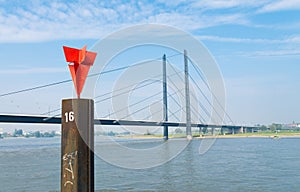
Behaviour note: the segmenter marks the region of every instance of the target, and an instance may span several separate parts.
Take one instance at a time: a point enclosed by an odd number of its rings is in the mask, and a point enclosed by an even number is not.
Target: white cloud
[[[0,12],[0,42],[36,42],[60,39],[98,39],[116,30],[129,25],[150,23],[165,24],[174,26],[184,30],[190,31],[222,24],[233,23],[242,24],[248,22],[244,15],[240,13],[227,14],[217,15],[219,14],[207,15],[199,13],[199,9],[193,7],[189,3],[179,1],[173,5],[177,9],[162,9],[161,5],[153,3],[124,3],[117,0],[109,5],[103,5],[102,3],[89,1],[83,2],[79,1],[62,3],[63,2],[30,3],[11,9],[2,9]]]
[[[256,11],[260,6],[266,8],[276,3],[270,3],[270,0],[260,0],[249,1],[233,0],[225,1],[219,0],[213,1],[205,0],[188,2],[179,0],[169,3],[163,1],[150,3],[142,2],[130,3],[125,3],[119,0],[116,0],[108,4],[96,1],[82,1],[78,0],[73,2],[49,1],[42,2],[36,1],[31,1],[20,6],[13,6],[8,9],[4,8],[0,9],[0,42],[34,42],[47,41],[61,39],[99,39],[118,29],[136,24],[154,23],[170,25],[191,32],[205,28],[229,24],[255,26],[249,19],[249,13],[243,13],[243,8]],[[232,42],[248,42],[259,43],[267,40],[255,39],[257,40],[205,36],[204,39]],[[230,8],[238,8],[237,11],[228,13],[216,12],[215,9],[227,9]],[[300,0],[288,0],[289,4]],[[212,10],[214,13],[206,13],[206,10]],[[276,43],[276,39],[272,42]],[[280,4],[278,0],[277,4]]]
[[[172,26],[179,27],[186,30],[193,30],[205,27],[206,24],[200,20],[199,21],[195,21],[195,18],[188,16],[176,13],[164,13],[152,16],[151,16],[146,20],[145,21],[150,23],[167,24]]]
[[[168,6],[173,6],[171,7],[176,6],[177,6],[181,4],[186,3],[186,0],[171,0],[173,1],[169,0],[157,0],[157,2],[162,3]]]
[[[254,39],[238,38],[227,37],[213,36],[199,36],[197,37],[201,40],[213,41],[220,42],[238,43],[250,43],[265,42],[265,40],[261,39]]]
[[[299,10],[300,8],[300,0],[280,0],[268,4],[264,6],[258,11],[259,13],[272,12],[276,11],[291,10]]]
[[[119,16],[117,12],[111,8],[97,7],[91,3],[87,3],[82,6],[78,3],[66,3],[66,4],[54,2],[47,4],[39,4],[34,7],[26,8],[28,7],[20,7],[10,12],[0,11],[0,42],[32,42],[45,41],[57,39],[80,39],[93,38],[98,39],[100,36],[112,31],[117,27],[117,21]],[[81,6],[80,11],[76,12]]]
[[[239,43],[255,43],[274,44],[287,44],[291,43],[295,44],[300,43],[300,35],[298,36],[293,36],[283,39],[264,39],[246,38],[238,38],[230,37],[212,36],[199,36],[197,37],[201,40],[215,41],[220,42]]]
[[[272,56],[290,56],[294,55],[296,56],[300,56],[300,35],[296,36],[291,36],[284,39],[263,39],[241,38],[224,37],[216,36],[198,36],[196,37],[200,40],[219,42],[232,43],[242,44],[240,43],[253,44],[262,44],[264,45],[269,44],[272,49],[273,50],[265,50],[250,52],[245,52],[235,53],[242,56],[251,57]],[[274,45],[276,45],[277,49],[275,48],[274,50]]]
[[[254,0],[250,1],[232,0],[226,0],[228,1],[220,0],[212,0],[214,1],[208,0],[200,0],[202,1],[197,1],[192,5],[196,5],[195,6],[207,9],[223,9],[240,7],[244,8],[246,7],[250,8],[257,7],[264,5],[271,0]]]
[[[296,50],[298,49],[288,49],[286,50],[273,50],[263,51],[259,51],[255,52],[248,56],[256,57],[259,56],[284,56],[299,55],[300,57],[300,49]]]

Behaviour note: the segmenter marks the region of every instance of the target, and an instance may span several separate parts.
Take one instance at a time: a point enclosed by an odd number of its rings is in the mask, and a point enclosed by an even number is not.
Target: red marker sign
[[[92,66],[96,57],[97,53],[88,51],[86,51],[86,46],[85,46],[81,49],[77,49],[64,46],[63,47],[63,48],[65,56],[67,62],[70,62],[69,67],[74,85],[78,98],[80,98],[80,95],[84,85],[90,66]]]

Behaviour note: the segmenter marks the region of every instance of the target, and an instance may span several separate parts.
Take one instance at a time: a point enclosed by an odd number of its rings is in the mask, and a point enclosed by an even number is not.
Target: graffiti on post
[[[74,161],[78,155],[78,152],[76,151],[68,153],[67,153],[63,155],[63,168],[65,171],[63,177],[67,179],[66,180],[64,184],[64,188],[65,187],[69,184],[71,185],[75,184],[73,182],[75,178],[74,173]]]

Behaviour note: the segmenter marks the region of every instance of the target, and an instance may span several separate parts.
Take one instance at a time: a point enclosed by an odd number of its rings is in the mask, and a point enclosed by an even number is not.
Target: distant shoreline
[[[229,138],[272,138],[274,139],[279,138],[277,139],[282,138],[300,138],[300,135],[274,135],[270,136],[264,135],[244,135],[246,136],[240,135],[219,135],[215,136],[211,136],[197,137],[193,137],[196,138],[200,138],[198,139],[205,138],[226,138],[224,139]]]
[[[214,135],[216,136],[210,135],[202,135],[204,136],[195,135],[194,134],[193,139],[210,139],[214,138],[219,139],[225,139],[244,138],[269,138],[273,139],[288,138],[300,138],[300,132],[296,132],[296,133],[269,133],[265,133],[261,134],[257,133],[253,134],[249,133],[242,134],[226,135]],[[113,137],[121,139],[142,139],[140,140],[147,139],[163,139],[163,135],[119,135],[117,136],[111,136]],[[181,135],[169,135],[169,139],[182,139],[187,137],[183,134]],[[35,138],[37,137],[2,137],[1,139],[22,139]],[[56,136],[54,137],[38,137],[42,139],[45,138],[58,138],[62,136]]]
[[[199,137],[199,135],[197,136],[193,136],[194,139],[205,139],[218,138],[222,139],[243,138],[269,138],[273,139],[288,138],[300,138],[300,133],[296,133],[296,134],[254,134],[252,135],[248,134],[224,135],[218,135],[214,136],[210,135],[206,135]],[[118,136],[118,138],[131,139],[161,139],[164,137],[157,135],[131,135],[129,136]],[[180,138],[185,138],[185,136],[183,135],[174,136],[170,135],[169,138],[169,139]]]

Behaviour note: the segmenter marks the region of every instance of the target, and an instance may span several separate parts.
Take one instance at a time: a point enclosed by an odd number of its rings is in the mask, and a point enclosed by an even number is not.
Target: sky
[[[188,33],[201,42],[207,48],[218,64],[223,77],[226,93],[226,111],[236,124],[245,124],[249,125],[258,124],[285,123],[300,122],[299,108],[300,82],[299,72],[300,68],[300,0],[254,0],[250,1],[234,0],[223,1],[219,0],[211,1],[207,0],[189,1],[174,0],[170,1],[129,1],[115,0],[111,1],[81,0],[69,1],[9,0],[0,0],[0,47],[1,53],[0,88],[0,94],[64,80],[71,78],[62,51],[62,46],[82,47],[86,45],[90,48],[97,42],[112,33],[121,29],[139,24],[160,24],[172,26]],[[8,96],[0,97],[0,113],[21,113],[40,114],[60,107],[62,98],[68,98],[72,96],[72,83]]]

